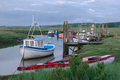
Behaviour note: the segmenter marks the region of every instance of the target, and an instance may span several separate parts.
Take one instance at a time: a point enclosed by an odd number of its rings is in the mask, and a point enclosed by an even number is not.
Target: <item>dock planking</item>
[[[78,42],[80,43],[76,42],[69,42],[65,44],[67,45],[65,46],[76,46],[81,45],[79,46],[86,45],[99,45],[104,43],[100,42]]]

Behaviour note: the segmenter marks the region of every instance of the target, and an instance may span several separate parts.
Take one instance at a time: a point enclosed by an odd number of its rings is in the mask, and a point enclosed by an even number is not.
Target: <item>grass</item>
[[[120,49],[120,44],[119,46],[120,42],[120,37],[110,37],[112,38],[107,38],[101,41],[104,43],[101,45],[84,45],[81,50],[77,52],[78,55],[79,53],[81,57],[86,56],[99,55],[113,54],[117,57],[115,57],[115,62],[119,62],[120,60],[120,55],[119,57]]]
[[[0,31],[0,44],[1,44],[0,48],[3,48],[9,46],[15,45],[21,43],[22,39],[23,39],[27,36],[26,35],[12,32],[10,31]]]

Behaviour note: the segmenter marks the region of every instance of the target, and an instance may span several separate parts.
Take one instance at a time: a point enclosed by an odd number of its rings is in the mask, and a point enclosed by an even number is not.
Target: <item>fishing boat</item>
[[[85,38],[81,39],[80,37],[79,41],[80,39],[80,42],[89,42],[89,38]],[[72,37],[72,42],[78,42],[78,39],[77,37]]]
[[[54,37],[54,31],[52,30],[48,30],[48,36],[49,38]]]
[[[69,60],[59,60],[61,61],[49,62],[39,64],[26,66],[22,67],[18,67],[17,70],[21,71],[22,70],[32,70],[37,69],[50,68],[54,68],[56,66],[60,67],[64,67],[69,66]],[[114,61],[115,57],[115,55],[100,55],[98,56],[94,56],[82,57],[81,59],[83,64],[84,63],[88,63],[90,67],[91,66],[98,64],[96,63],[104,62],[104,64],[112,63]]]
[[[59,33],[59,38],[63,39],[63,33]],[[68,35],[71,36],[72,35],[71,31],[68,31]]]
[[[85,31],[84,29],[82,32],[78,34],[77,32],[76,36],[80,36],[79,37],[80,42],[89,42],[89,36],[87,36],[87,33]],[[74,42],[78,42],[78,37],[72,37],[72,41]]]
[[[40,26],[39,26],[37,21],[34,21],[34,14],[33,17],[33,21],[31,26],[29,30],[27,39],[24,39],[23,41],[23,45],[20,46],[20,52],[22,56],[23,59],[27,59],[36,58],[48,56],[53,54],[54,53],[55,45],[54,45],[50,42],[44,44],[44,40],[43,40],[41,31]],[[39,30],[41,35],[39,35],[41,36],[37,38],[33,37],[36,35],[32,35],[34,34],[34,31],[37,26]],[[32,34],[29,33],[31,33],[31,32],[32,30]]]

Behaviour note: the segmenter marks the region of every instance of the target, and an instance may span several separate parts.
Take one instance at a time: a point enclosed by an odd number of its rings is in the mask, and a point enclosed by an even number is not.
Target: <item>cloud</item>
[[[88,0],[87,1],[83,1],[83,2],[79,4],[81,5],[87,5],[87,4],[95,2],[95,0]]]
[[[57,5],[60,4],[65,4],[65,2],[63,1],[46,1],[42,3],[49,4],[53,4],[51,5],[55,4]]]
[[[81,22],[81,20],[82,17],[87,18],[83,20],[82,21],[94,21],[93,19],[94,17],[96,21],[103,21],[104,23],[105,19],[103,18],[110,18],[111,21],[120,21],[120,17],[118,17],[120,14],[120,10],[119,12],[120,4],[119,6],[120,0],[33,0],[1,0],[0,3],[0,20],[1,18],[0,25],[2,25],[5,21],[6,23],[6,25],[22,25],[29,25],[32,19],[32,14],[38,12],[38,18],[41,25],[52,24],[63,23],[64,20],[67,20],[72,23]],[[24,20],[25,17],[27,21]],[[15,20],[15,24],[14,22]]]
[[[12,10],[14,10],[18,11],[16,10],[21,11],[37,11],[33,9],[29,9],[19,8],[15,8]]]
[[[42,4],[30,4],[33,6],[40,6],[44,4]]]
[[[46,1],[42,2],[45,4],[56,5],[65,5],[63,4],[67,5],[72,4],[77,4],[78,2],[79,1],[74,1],[70,0],[72,1],[60,0],[55,0],[51,1]]]
[[[61,11],[48,11],[48,13],[59,13]]]
[[[93,13],[95,13],[95,10],[90,8],[89,11]]]

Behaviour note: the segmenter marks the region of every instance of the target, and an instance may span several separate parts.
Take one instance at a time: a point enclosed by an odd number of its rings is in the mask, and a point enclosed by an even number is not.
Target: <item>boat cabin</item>
[[[44,43],[43,39],[39,40],[31,38],[32,39],[24,39],[23,42],[23,46],[38,47],[43,48],[44,45],[42,44]]]

